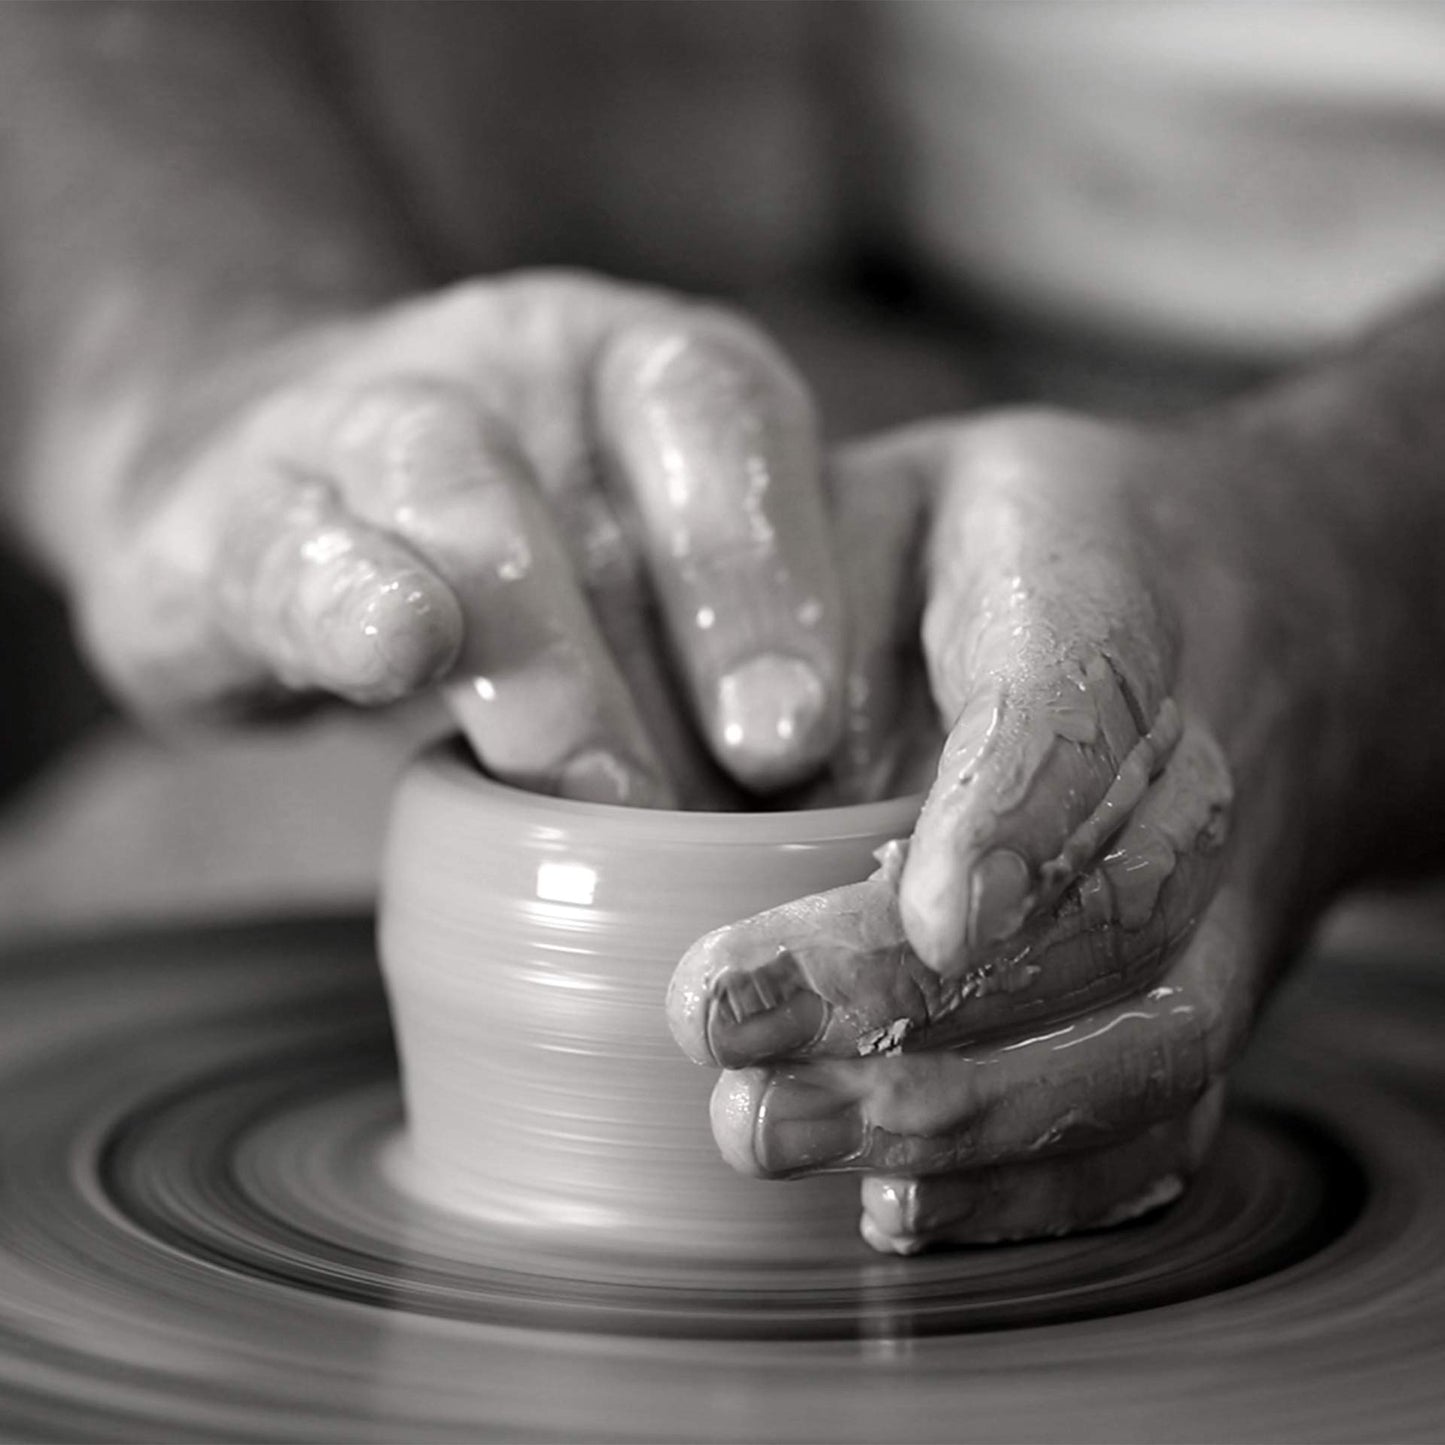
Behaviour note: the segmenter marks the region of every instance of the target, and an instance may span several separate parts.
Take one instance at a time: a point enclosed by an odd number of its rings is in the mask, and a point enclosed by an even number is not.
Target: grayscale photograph
[[[0,0],[0,1441],[929,1445],[1438,1445],[1445,1437],[1445,0]]]

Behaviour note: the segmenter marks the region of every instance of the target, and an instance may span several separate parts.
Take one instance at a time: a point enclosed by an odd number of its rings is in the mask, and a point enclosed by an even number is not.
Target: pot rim
[[[425,747],[413,765],[413,776],[423,776],[434,789],[444,790],[453,806],[486,808],[487,821],[580,839],[595,831],[614,841],[671,842],[680,845],[733,845],[812,846],[886,834],[905,838],[912,830],[924,797],[919,792],[869,803],[771,812],[722,812],[652,809],[566,799],[525,790],[501,782],[482,772],[465,740],[458,734]]]

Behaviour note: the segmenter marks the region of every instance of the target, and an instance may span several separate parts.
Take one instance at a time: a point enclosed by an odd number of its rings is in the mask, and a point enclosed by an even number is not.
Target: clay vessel
[[[682,1057],[668,1031],[663,1003],[672,970],[689,942],[715,927],[808,893],[868,876],[876,847],[911,830],[917,799],[811,811],[744,814],[665,812],[572,802],[521,792],[483,777],[459,742],[427,750],[404,778],[395,807],[382,892],[379,942],[401,1057],[410,1139],[405,1155],[410,1186],[433,1203],[474,1214],[480,1224],[550,1237],[553,1243],[693,1257],[798,1260],[859,1250],[857,1180],[839,1176],[783,1184],[738,1176],[718,1155],[709,1129],[709,1098],[717,1076]]]

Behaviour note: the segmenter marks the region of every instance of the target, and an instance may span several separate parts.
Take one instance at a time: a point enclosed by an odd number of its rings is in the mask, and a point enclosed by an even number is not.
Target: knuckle
[[[424,544],[449,555],[465,555],[469,560],[469,570],[484,569],[498,585],[520,582],[532,576],[540,561],[537,533],[531,500],[518,488],[497,477],[485,477],[467,488],[436,494],[416,510],[408,530]]]
[[[471,346],[505,350],[514,357],[534,355],[537,338],[548,338],[566,330],[566,320],[588,306],[585,289],[575,281],[539,272],[520,272],[495,280],[473,279],[457,282],[437,295],[438,326],[443,333],[459,336]]]
[[[478,428],[475,410],[464,390],[452,382],[420,375],[398,375],[362,385],[339,412],[329,440],[333,452],[343,463],[363,454],[380,454],[382,458],[405,464],[409,453],[421,438],[473,432]]]
[[[1081,449],[1090,457],[1113,454],[1130,431],[1116,421],[1105,421],[1060,408],[1037,406],[1000,408],[961,424],[953,434],[954,459],[958,466],[1020,481],[1042,473],[1067,476],[1077,471]]]
[[[442,287],[420,302],[420,314],[430,320],[442,319],[446,325],[459,324],[463,326],[489,326],[497,310],[499,302],[506,296],[510,281],[495,281],[484,278],[466,277]]]
[[[796,378],[796,372],[780,345],[756,320],[724,305],[707,304],[688,307],[683,313],[697,338],[699,345],[725,355],[734,355],[748,363],[776,370],[790,379]]]
[[[682,303],[663,292],[570,267],[533,267],[513,271],[501,279],[459,281],[438,298],[448,325],[505,343],[511,354],[566,360],[579,348],[588,353],[616,324],[620,317],[681,307]]]
[[[607,347],[600,370],[604,391],[625,397],[643,389],[651,394],[680,392],[704,395],[715,401],[756,410],[764,404],[811,414],[811,403],[804,383],[778,346],[757,325],[721,308],[668,301],[655,304],[617,329]]]
[[[557,266],[532,266],[511,271],[501,280],[470,283],[484,288],[489,299],[498,299],[510,306],[549,306],[595,308],[623,303],[635,305],[643,298],[654,297],[660,301],[666,293],[619,281],[579,267]]]

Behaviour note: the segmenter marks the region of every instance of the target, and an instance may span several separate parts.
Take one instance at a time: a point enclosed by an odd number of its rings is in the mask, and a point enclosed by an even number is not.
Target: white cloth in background
[[[1189,353],[1275,360],[1338,337],[1445,274],[1445,3],[1369,0],[1328,4],[1161,0],[952,3],[881,4],[872,13],[885,43],[867,57],[900,118],[902,223],[932,262],[1033,318]],[[0,822],[0,932],[129,918],[357,904],[372,894],[393,775],[424,732],[356,716],[304,731],[215,741],[207,751],[174,755],[122,732],[94,739]],[[722,76],[683,135],[721,139],[720,121],[752,105],[728,167],[692,158],[684,171],[664,128],[632,197],[656,246],[697,233],[699,218],[743,195],[733,228],[710,227],[695,263],[741,253],[765,273],[822,246],[821,199],[789,179],[807,171],[813,125],[785,104],[803,71],[802,7],[783,7],[766,44],[741,45],[721,73],[705,49],[657,90],[636,90],[629,71],[613,89],[634,97],[630,122],[595,150],[622,161],[688,97],[692,75]],[[936,358],[785,316],[780,327],[845,434],[967,405],[969,386]],[[431,51],[404,12],[375,10],[388,39],[411,36],[411,76],[425,79],[424,100],[442,105]],[[574,25],[561,10],[446,8],[450,26]],[[418,155],[441,133],[455,137],[447,159],[470,163],[479,140],[444,112],[431,127],[416,122]],[[708,11],[714,31],[747,24],[747,8]],[[650,53],[631,29],[615,43],[640,68]],[[599,161],[595,211],[619,209]],[[785,239],[795,212],[809,219],[801,239]],[[688,7],[664,7],[670,25],[681,25]],[[552,104],[525,66],[518,79]],[[627,11],[635,28],[659,12]],[[766,150],[770,166],[748,168]]]
[[[877,12],[888,43],[877,67],[901,134],[900,184],[910,238],[934,264],[1022,314],[1154,346],[1261,359],[1283,358],[1345,335],[1445,276],[1445,4],[1406,0],[1226,3],[1222,0],[1002,0],[998,3],[885,3]]]

